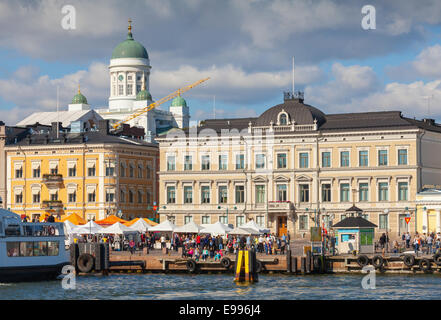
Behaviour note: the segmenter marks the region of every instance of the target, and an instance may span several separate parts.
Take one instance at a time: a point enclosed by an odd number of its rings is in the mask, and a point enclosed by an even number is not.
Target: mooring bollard
[[[298,268],[297,264],[298,262],[297,257],[293,257],[292,260],[292,264],[291,262],[292,267],[292,271],[293,273],[297,273],[298,272]]]
[[[239,250],[236,255],[235,276],[234,282],[245,283],[251,283],[258,282],[258,276],[256,270],[256,254],[254,250]]]
[[[290,273],[292,272],[292,266],[291,255],[291,251],[289,250],[288,249],[286,254],[287,268],[287,272]]]

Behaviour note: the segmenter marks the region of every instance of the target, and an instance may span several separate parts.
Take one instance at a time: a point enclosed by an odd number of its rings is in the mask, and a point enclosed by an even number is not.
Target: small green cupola
[[[172,107],[187,107],[186,100],[179,95],[177,97],[173,99],[171,106]]]
[[[143,85],[142,90],[138,92],[138,94],[136,96],[136,100],[139,101],[148,100],[152,101],[152,97],[150,93],[146,90],[145,85],[144,83]]]
[[[72,100],[72,104],[88,104],[86,97],[82,94],[81,94],[80,90],[80,86],[78,86],[78,93],[74,96]]]

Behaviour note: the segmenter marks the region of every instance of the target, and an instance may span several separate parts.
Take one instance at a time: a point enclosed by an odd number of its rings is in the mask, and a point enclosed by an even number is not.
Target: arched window
[[[282,125],[287,125],[288,121],[287,116],[285,113],[281,113],[283,114],[280,114],[279,119],[279,124]]]

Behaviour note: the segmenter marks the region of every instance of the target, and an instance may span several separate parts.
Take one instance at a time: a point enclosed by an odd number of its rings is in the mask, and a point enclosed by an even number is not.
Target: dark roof
[[[376,228],[377,226],[369,221],[363,218],[363,217],[358,216],[356,217],[348,217],[333,225],[332,227],[335,228],[353,228],[351,227],[358,228]]]
[[[300,125],[307,124],[313,124],[316,118],[318,125],[322,124],[326,121],[324,113],[318,109],[312,106],[303,103],[297,99],[292,99],[290,100],[285,100],[284,103],[274,106],[267,110],[258,117],[255,123],[256,126],[269,126],[271,121],[273,121],[275,125],[278,121],[278,117],[279,113],[283,110],[287,113],[290,121],[295,121],[295,123]]]
[[[154,143],[150,143],[143,140],[103,133],[98,131],[87,131],[89,132],[71,133],[61,132],[58,139],[52,133],[48,134],[33,134],[29,135],[16,144],[11,144],[8,146],[21,145],[19,146],[40,145],[50,145],[73,144],[81,144],[85,143],[90,144],[100,144],[102,143],[147,146],[158,147],[158,144]]]
[[[354,205],[353,206],[347,209],[346,212],[362,212],[363,210],[359,208]]]

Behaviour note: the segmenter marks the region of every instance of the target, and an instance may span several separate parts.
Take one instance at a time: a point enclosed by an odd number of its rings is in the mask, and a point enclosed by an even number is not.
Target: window
[[[141,164],[138,164],[138,178],[143,178],[143,168]]]
[[[340,154],[340,166],[343,167],[349,167],[349,151],[341,151]]]
[[[50,169],[50,173],[54,175],[58,174],[58,166],[55,167]]]
[[[287,115],[283,113],[281,115],[280,113],[279,121],[280,125],[287,125],[288,121],[287,120]]]
[[[309,184],[300,184],[299,186],[300,196],[299,194],[300,198],[299,201],[302,202],[309,202]]]
[[[379,201],[388,201],[388,183],[379,183],[378,185],[379,189],[378,191],[379,193],[379,197],[378,195]]]
[[[406,182],[399,182],[398,185],[398,201],[407,201],[408,199],[408,183]]]
[[[201,161],[202,159],[202,170],[210,170],[210,156],[208,155],[203,155]]]
[[[236,157],[236,167],[237,171],[239,169],[244,169],[244,155],[242,154],[237,154]]]
[[[125,194],[124,190],[120,190],[120,202],[124,203],[126,199],[125,198]]]
[[[125,177],[125,167],[123,163],[121,163],[120,166],[120,175],[121,177]]]
[[[265,195],[265,185],[257,185],[255,186],[256,190],[256,203],[264,203],[266,202]]]
[[[236,227],[238,227],[242,226],[245,222],[244,223],[245,217],[243,216],[236,216]]]
[[[228,217],[226,216],[219,216],[219,222],[223,224],[228,225]]]
[[[106,202],[114,202],[115,200],[115,195],[113,191],[106,191]]]
[[[228,156],[229,155],[219,155],[219,170],[227,170]]]
[[[107,177],[114,176],[114,167],[110,166],[107,166],[106,169],[106,175]]]
[[[167,156],[167,171],[174,171],[175,169],[175,156]]]
[[[331,184],[322,184],[322,202],[331,202]]]
[[[202,216],[202,224],[211,224],[211,217],[209,216]]]
[[[56,192],[51,194],[50,195],[50,200],[53,201],[57,201],[58,199],[58,192]]]
[[[187,224],[193,221],[193,217],[191,216],[184,216],[184,224]]]
[[[168,186],[167,189],[167,203],[172,204],[176,202],[175,193],[175,187],[173,186]]]
[[[20,168],[15,170],[15,178],[22,178],[23,174],[23,170],[21,166]]]
[[[379,150],[378,153],[378,165],[380,166],[384,166],[388,164],[387,154],[387,150]]]
[[[346,214],[341,214],[340,217],[341,222],[342,220],[346,219]]]
[[[210,190],[209,186],[202,186],[201,189],[201,202],[206,204],[210,203]]]
[[[287,166],[287,156],[284,152],[283,154],[277,154],[277,168],[281,169],[282,168],[286,168]]]
[[[342,183],[340,186],[340,201],[343,202],[349,202],[349,183]]]
[[[330,167],[331,165],[331,153],[329,152],[322,152],[322,167]]]
[[[39,203],[40,201],[40,192],[36,192],[38,193],[33,194],[33,203]]]
[[[263,154],[256,154],[256,169],[260,169],[265,168],[265,155]]]
[[[71,203],[76,202],[76,191],[74,191],[68,194],[68,202]]]
[[[119,86],[118,84],[118,95],[124,95],[124,86],[120,84]]]
[[[152,170],[149,164],[147,166],[147,178],[150,179],[151,178],[151,174]]]
[[[282,185],[277,185],[277,200],[280,201],[287,201],[287,185],[285,184],[280,184]]]
[[[142,203],[143,197],[142,196],[142,192],[138,190],[137,199],[138,197],[138,203]]]
[[[193,202],[192,199],[193,190],[192,186],[184,186],[184,203],[189,204],[191,204]]]
[[[184,158],[184,170],[188,171],[191,170],[192,170],[192,156],[190,155],[186,155]]]
[[[219,186],[219,203],[227,203],[227,195],[228,191],[227,190],[227,186]]]
[[[366,150],[363,150],[359,151],[359,165],[360,167],[364,167],[368,166],[368,151]]]
[[[131,84],[127,84],[127,94],[130,95],[132,94],[133,89],[133,85]]]
[[[96,170],[95,171],[95,166],[91,166],[93,167],[89,167],[88,170],[88,176],[95,176]]]
[[[23,201],[23,197],[22,193],[19,193],[15,195],[15,201],[16,203],[20,203],[20,205]]]
[[[300,165],[299,163],[300,168],[307,168],[309,167],[308,160],[308,155],[309,157],[308,153],[301,153],[300,152],[299,157]]]
[[[76,166],[74,166],[68,169],[68,173],[69,177],[75,177],[76,175]]]
[[[307,230],[308,228],[308,216],[306,215],[300,215],[299,218],[299,230]]]
[[[360,183],[359,186],[359,200],[360,202],[364,202],[369,201],[369,195],[368,197],[369,192],[369,188],[368,183]]]
[[[135,165],[131,164],[129,166],[129,177],[134,177],[134,166]]]
[[[398,152],[398,165],[407,165],[407,149],[399,149]]]
[[[95,202],[96,200],[96,195],[95,191],[88,193],[88,202]]]
[[[140,93],[138,92],[141,91],[141,85],[136,85],[136,93]]]
[[[256,223],[258,226],[265,227],[265,223],[264,216],[257,216],[256,219]]]
[[[33,178],[39,178],[41,174],[40,169],[40,167],[33,169]]]
[[[236,186],[235,189],[235,203],[244,203],[244,186]]]
[[[146,196],[146,202],[147,204],[151,204],[151,192],[149,191],[147,191]]]
[[[380,214],[379,217],[379,229],[388,229],[388,215],[386,214]]]

